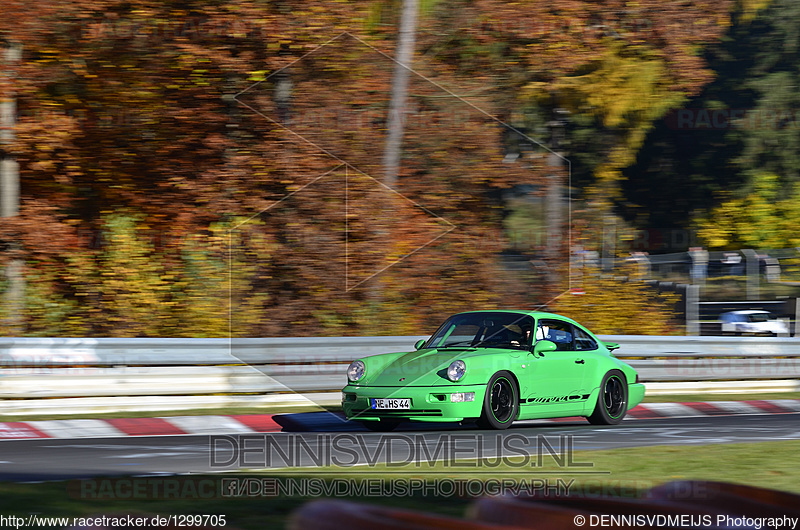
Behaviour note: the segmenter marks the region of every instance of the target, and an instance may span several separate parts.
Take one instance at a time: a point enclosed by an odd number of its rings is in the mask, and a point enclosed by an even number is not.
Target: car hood
[[[458,349],[454,348],[440,349],[430,348],[402,354],[385,364],[374,373],[369,375],[363,383],[372,386],[426,386],[449,385],[455,384],[446,378],[446,370],[451,363],[456,360],[464,360],[467,365],[467,373],[470,373],[471,358],[474,362],[476,357],[484,358],[493,354],[500,354],[506,357],[518,357],[526,353],[522,351],[484,348],[474,349],[470,348]]]

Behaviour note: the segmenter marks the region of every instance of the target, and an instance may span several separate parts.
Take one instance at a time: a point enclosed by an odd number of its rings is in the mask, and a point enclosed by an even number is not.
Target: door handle
[[[575,360],[575,363],[578,364],[583,364],[586,362],[582,359],[578,359],[580,360]]]

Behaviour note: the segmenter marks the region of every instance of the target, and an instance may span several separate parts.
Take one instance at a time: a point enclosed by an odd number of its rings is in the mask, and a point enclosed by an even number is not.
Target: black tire
[[[507,429],[517,417],[519,409],[519,392],[513,376],[508,371],[501,371],[494,374],[487,385],[481,416],[477,421],[478,426],[485,429],[494,429],[498,430]]]
[[[597,401],[594,411],[588,418],[589,422],[596,425],[615,425],[620,423],[624,418],[627,412],[628,400],[628,388],[627,381],[623,373],[618,370],[612,370],[604,375],[601,383]]]
[[[377,421],[364,421],[360,422],[365,428],[371,431],[378,432],[389,432],[394,430],[400,423],[399,421],[395,420],[384,420]]]

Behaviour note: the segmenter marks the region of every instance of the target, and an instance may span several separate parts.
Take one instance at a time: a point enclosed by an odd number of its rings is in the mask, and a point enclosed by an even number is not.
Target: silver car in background
[[[738,310],[720,314],[719,319],[722,325],[722,330],[723,334],[727,334],[731,333],[737,335],[749,334],[758,335],[789,336],[789,328],[787,322],[778,318],[773,314],[768,311],[762,310]]]

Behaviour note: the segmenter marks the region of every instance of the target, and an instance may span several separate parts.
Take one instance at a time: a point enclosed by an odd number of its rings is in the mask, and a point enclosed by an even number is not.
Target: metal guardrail
[[[191,366],[240,364],[307,364],[337,362],[349,362],[356,358],[386,352],[411,350],[415,342],[428,336],[339,337],[283,338],[207,339],[177,338],[93,338],[0,338],[0,368],[31,366],[67,367],[82,366]],[[600,340],[619,343],[622,347],[614,352],[618,358],[705,357],[800,357],[800,338],[772,337],[649,336],[645,335],[600,335]]]
[[[598,337],[604,341],[617,342],[622,346],[613,353],[620,358],[642,357],[649,358],[702,358],[725,357],[800,357],[800,339],[783,337],[724,337],[702,336],[683,336],[610,335]]]
[[[9,406],[23,402],[107,398],[157,396],[176,396],[249,395],[284,395],[337,391],[345,385],[344,369],[347,363],[356,358],[391,351],[409,351],[421,336],[386,337],[286,338],[250,339],[150,339],[0,338],[0,398]],[[721,337],[600,336],[601,340],[620,343],[622,347],[614,354],[635,367],[644,383],[786,380],[800,379],[800,340],[793,338]]]
[[[306,364],[340,362],[349,362],[356,358],[385,352],[411,350],[416,340],[429,338],[425,336],[404,337],[388,336],[384,337],[247,338],[239,339],[147,338],[0,338],[0,368],[16,367],[133,366],[199,366],[241,364],[253,365],[268,364]]]

